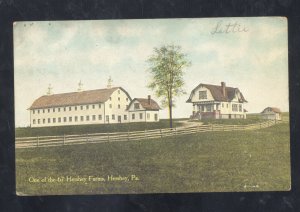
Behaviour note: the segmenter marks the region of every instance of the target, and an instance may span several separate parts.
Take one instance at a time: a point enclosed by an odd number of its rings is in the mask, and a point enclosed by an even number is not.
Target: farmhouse
[[[132,99],[126,90],[121,87],[112,87],[108,85],[108,88],[83,91],[80,89],[76,92],[56,94],[52,94],[49,91],[47,95],[42,96],[35,100],[28,110],[30,111],[30,126],[34,127],[57,126],[74,125],[95,124],[124,123],[142,121],[159,121],[158,112],[159,107],[154,100],[150,100],[150,105],[147,105],[143,99],[135,99],[141,103],[141,110],[136,109],[128,110],[130,104]],[[129,119],[129,115],[136,114],[134,119]],[[145,117],[139,113],[144,112],[145,113]],[[133,113],[134,110],[137,113]]]
[[[159,118],[158,113],[160,108],[156,101],[152,100],[150,95],[148,95],[148,98],[137,98],[133,99],[129,105],[128,110],[129,114],[129,118],[130,122],[154,122],[159,121]]]
[[[228,87],[226,86],[225,82],[221,82],[221,85],[202,84],[202,83],[192,90],[188,100],[185,102],[192,103],[193,107],[191,118],[194,119],[246,119],[246,113],[243,105],[247,102],[240,90],[238,88]]]
[[[281,120],[281,112],[279,108],[273,107],[268,107],[264,109],[261,113],[262,118],[265,119],[277,120]]]

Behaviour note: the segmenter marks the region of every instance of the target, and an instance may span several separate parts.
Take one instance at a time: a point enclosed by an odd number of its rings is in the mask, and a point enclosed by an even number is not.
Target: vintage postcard
[[[287,19],[283,17],[245,17],[241,18],[218,18],[71,21],[14,22],[14,50],[16,187],[17,195],[125,194],[144,193],[230,192],[261,191],[290,191],[290,138],[289,119]]]

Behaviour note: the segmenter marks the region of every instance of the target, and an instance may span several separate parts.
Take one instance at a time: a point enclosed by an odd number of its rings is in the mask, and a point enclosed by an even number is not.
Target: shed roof
[[[135,100],[139,102],[145,110],[157,110],[161,109],[158,104],[157,102],[152,99],[150,99],[150,105],[149,103],[149,99],[147,98],[134,98],[130,103],[128,107],[128,109],[129,109],[131,105],[132,105]]]
[[[270,111],[276,113],[281,113],[281,110],[279,108],[275,107],[268,107],[264,109],[261,113],[265,113]]]

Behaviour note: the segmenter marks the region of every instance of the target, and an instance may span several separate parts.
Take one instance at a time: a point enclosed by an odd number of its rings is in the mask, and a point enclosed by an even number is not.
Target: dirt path
[[[201,125],[203,125],[203,122],[197,122],[185,120],[181,121],[176,122],[178,123],[180,123],[183,125],[179,127],[178,128],[193,127]]]

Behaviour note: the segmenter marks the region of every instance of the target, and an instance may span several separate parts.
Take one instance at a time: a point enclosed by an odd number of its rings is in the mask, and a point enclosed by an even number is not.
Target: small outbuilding
[[[134,98],[130,103],[127,110],[129,113],[129,121],[132,122],[158,122],[159,120],[159,110],[161,109],[156,101],[152,100],[150,95],[148,95],[148,98]]]
[[[281,120],[281,112],[279,108],[273,107],[268,107],[264,109],[261,113],[262,118],[264,119],[277,120]]]

